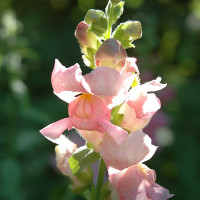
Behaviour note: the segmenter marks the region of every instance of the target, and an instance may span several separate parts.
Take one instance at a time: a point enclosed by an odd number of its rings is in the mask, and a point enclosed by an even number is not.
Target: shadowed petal
[[[78,132],[79,131],[81,136],[88,142],[93,145],[94,150],[97,152],[99,152],[103,141],[104,134],[98,131],[94,131],[80,130],[79,128]]]

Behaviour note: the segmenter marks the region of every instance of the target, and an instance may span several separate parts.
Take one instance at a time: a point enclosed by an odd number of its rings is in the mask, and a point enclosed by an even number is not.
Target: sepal
[[[72,189],[72,191],[78,194],[82,194],[88,190],[88,189],[92,187],[93,183],[93,172],[91,168],[92,167],[87,167],[87,168],[80,172],[77,176],[72,178],[71,181],[72,179],[72,184],[70,185],[70,189]]]

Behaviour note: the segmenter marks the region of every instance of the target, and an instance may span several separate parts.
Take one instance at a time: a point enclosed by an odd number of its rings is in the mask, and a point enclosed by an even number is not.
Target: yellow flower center
[[[93,107],[92,104],[92,95],[90,94],[84,94],[80,96],[78,101],[77,102],[74,113],[77,117],[82,118],[91,118],[92,114]]]

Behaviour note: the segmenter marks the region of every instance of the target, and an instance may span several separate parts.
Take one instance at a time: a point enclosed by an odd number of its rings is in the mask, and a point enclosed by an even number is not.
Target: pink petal
[[[88,142],[93,145],[94,150],[97,152],[99,152],[103,141],[104,134],[98,131],[92,131],[82,130],[78,130],[83,138]]]
[[[108,137],[112,142],[112,143],[118,146],[120,144],[127,138],[128,133],[124,130],[119,127],[114,125],[108,121],[99,120],[101,121],[98,122],[100,126],[101,126],[105,133],[106,133],[110,136]]]
[[[139,70],[136,63],[137,61],[137,59],[133,57],[130,57],[126,58],[125,70],[124,68],[123,74],[125,71],[127,73],[128,72],[137,73],[139,76]]]
[[[155,171],[150,169],[144,165],[138,164],[139,165],[134,165],[121,171],[112,168],[108,168],[109,178],[109,179],[111,183],[117,190],[120,197],[120,199],[127,200],[166,200],[173,196],[169,194],[169,191],[155,183],[156,179],[156,176]]]
[[[119,104],[123,102],[125,99],[128,93],[128,91],[135,77],[136,76],[131,73],[121,74],[116,70],[108,67],[99,67],[101,68],[97,68],[90,73],[84,76],[84,78],[83,85],[88,92],[97,96],[99,96],[108,103],[109,107],[110,108]]]
[[[167,84],[162,84],[160,83],[161,79],[159,76],[156,80],[153,80],[142,85],[140,85],[142,91],[145,92],[151,92],[160,90],[167,86]]]
[[[63,119],[58,121],[47,126],[41,130],[40,129],[40,133],[46,137],[48,139],[56,143],[56,139],[60,137],[63,132],[67,129],[71,129],[72,127],[71,121],[70,118],[65,118]]]
[[[153,116],[158,109],[160,109],[161,105],[161,104],[159,100],[156,96],[155,94],[149,94],[139,93],[138,95],[130,92],[129,95],[129,100],[127,102],[129,106],[135,110],[136,117],[139,119],[144,118],[149,118]],[[131,95],[134,95],[132,98]],[[132,91],[134,91],[133,89]]]
[[[166,200],[174,196],[173,194],[170,194],[168,190],[158,184],[154,183],[151,187],[146,187],[146,192],[149,198],[153,200]]]
[[[95,96],[90,94],[84,94],[78,97],[69,104],[68,110],[70,118],[74,127],[78,129],[92,131],[98,131],[103,132],[103,130],[98,123],[98,121],[104,120],[106,121],[110,121],[111,115],[110,111],[107,107],[102,100]]]
[[[118,144],[113,141],[113,138],[106,136],[104,137],[103,144],[101,148],[101,152],[100,153],[105,162],[107,166],[108,167],[112,167],[116,169],[122,170],[123,169],[142,162],[150,159],[156,151],[157,147],[151,144],[151,139],[141,130],[130,133],[127,138],[122,141],[121,144]],[[109,131],[106,132],[109,134]]]
[[[54,93],[58,96],[63,100],[67,102],[71,102],[75,97],[77,94],[85,92],[81,82],[82,82],[82,72],[79,65],[77,64],[69,68],[65,68],[56,58],[54,67],[51,78],[52,86],[54,90]]]
[[[119,110],[119,114],[123,114],[123,119],[119,125],[118,123],[118,125],[126,130],[133,131],[134,131],[142,129],[148,124],[151,119],[152,118],[137,118],[136,115],[135,110],[131,107],[125,102],[124,102],[120,108]]]
[[[120,199],[131,200],[137,199],[136,198],[138,194],[138,189],[142,182],[144,178],[143,170],[142,169],[140,165],[134,165],[121,171],[120,170],[115,172],[115,173],[110,173],[110,169],[111,171],[114,171],[109,168],[108,171],[109,175],[109,179],[111,183],[117,190],[120,197]]]

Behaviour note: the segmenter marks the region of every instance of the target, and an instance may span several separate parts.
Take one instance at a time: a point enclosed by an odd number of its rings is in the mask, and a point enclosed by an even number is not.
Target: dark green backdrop
[[[82,61],[79,46],[74,35],[75,27],[84,17],[87,10],[91,8],[105,9],[107,1],[103,0],[0,0],[0,149],[0,200],[33,200],[37,199],[50,200],[63,200],[82,199],[68,190],[69,180],[56,169],[54,158],[54,145],[40,135],[39,130],[48,124],[67,116],[67,104],[58,99],[52,92],[50,77],[55,58],[59,59],[63,65],[68,67],[78,62],[85,73],[88,72]],[[119,21],[138,20],[143,24],[143,38],[135,42],[136,48],[128,50],[129,56],[137,57],[139,68],[143,77],[142,81],[161,76],[164,83],[168,82],[168,88],[159,94],[163,104],[162,110],[164,114],[157,117],[158,121],[151,119],[154,127],[146,131],[154,138],[155,143],[164,144],[147,164],[151,168],[155,169],[157,173],[157,182],[175,194],[174,200],[194,200],[199,199],[200,193],[200,104],[200,72],[199,68],[200,60],[200,0],[126,0],[125,12]],[[160,119],[164,121],[161,125],[157,123]],[[158,130],[163,131],[160,136]]]

